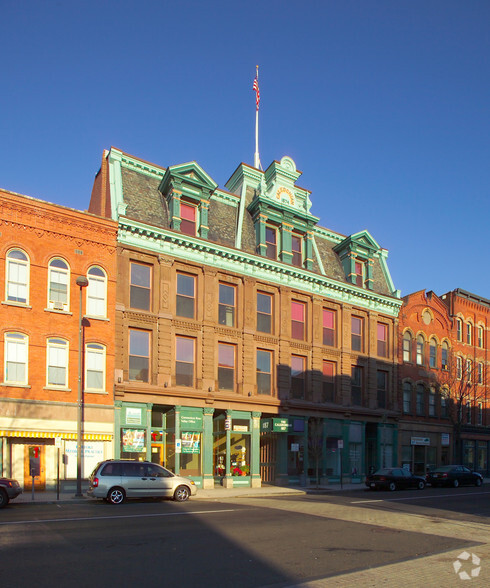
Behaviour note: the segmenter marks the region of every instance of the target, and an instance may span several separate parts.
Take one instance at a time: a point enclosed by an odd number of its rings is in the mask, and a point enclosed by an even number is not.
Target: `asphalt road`
[[[449,518],[470,517],[487,522],[490,490],[462,488],[389,493],[347,492],[338,495],[213,501],[194,499],[184,504],[169,502],[132,502],[117,506],[101,503],[47,505],[11,504],[0,512],[0,584],[27,587],[126,586],[158,584],[166,587],[229,586],[246,588],[272,586],[289,586],[312,579],[330,577],[352,571],[375,567],[469,546],[467,542],[448,536],[431,535],[387,526],[373,525],[326,517],[321,509],[338,505],[338,509],[377,509],[419,514],[433,518],[436,514]]]

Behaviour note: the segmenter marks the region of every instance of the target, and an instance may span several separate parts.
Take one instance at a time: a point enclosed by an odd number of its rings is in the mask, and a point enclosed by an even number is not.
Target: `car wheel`
[[[419,490],[423,490],[425,487],[425,483],[423,481],[419,481],[417,485],[417,487]]]
[[[107,498],[108,502],[115,505],[120,504],[125,501],[125,493],[123,489],[118,487],[113,487],[108,493]]]
[[[396,486],[395,482],[390,482],[389,487],[388,487],[390,491],[394,491],[396,490]]]
[[[9,500],[8,496],[4,490],[0,490],[0,508],[2,508],[6,506],[8,504]]]
[[[475,486],[480,487],[482,484],[482,479],[478,477],[479,478],[476,478],[475,482]]]
[[[177,487],[174,493],[174,500],[180,502],[186,501],[189,498],[190,494],[189,488],[186,486],[182,485]]]
[[[454,479],[452,483],[453,487],[456,488],[459,486],[459,481],[456,479]]]

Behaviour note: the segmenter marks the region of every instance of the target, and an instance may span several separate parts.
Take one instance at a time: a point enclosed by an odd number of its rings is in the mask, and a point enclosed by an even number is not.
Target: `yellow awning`
[[[49,438],[53,439],[58,437],[65,440],[77,440],[77,433],[63,433],[40,431],[14,431],[0,430],[0,437],[32,438]],[[83,433],[83,441],[112,441],[114,435],[106,434],[97,434]]]

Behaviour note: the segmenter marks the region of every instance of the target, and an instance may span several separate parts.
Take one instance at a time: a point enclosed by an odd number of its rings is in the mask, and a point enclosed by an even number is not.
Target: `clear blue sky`
[[[260,64],[260,155],[264,169],[273,160],[289,154],[303,173],[298,184],[312,191],[313,213],[320,217],[321,225],[347,235],[366,229],[389,254],[388,262],[395,285],[404,295],[423,288],[441,294],[458,286],[490,299],[490,272],[488,268],[490,157],[490,2],[486,0],[355,0],[141,1],[0,0],[0,187],[75,208],[86,209],[103,150],[112,146],[162,166],[196,160],[222,188],[240,161],[253,164],[255,111],[252,87],[256,64]]]

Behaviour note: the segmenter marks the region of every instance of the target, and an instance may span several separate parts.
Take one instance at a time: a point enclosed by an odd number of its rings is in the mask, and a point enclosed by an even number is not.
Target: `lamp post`
[[[83,353],[82,346],[83,342],[82,319],[82,292],[83,288],[87,287],[89,282],[86,276],[78,276],[75,283],[80,287],[79,306],[79,324],[78,377],[77,419],[77,487],[75,497],[79,497],[83,496],[81,486],[82,456],[82,363]]]

